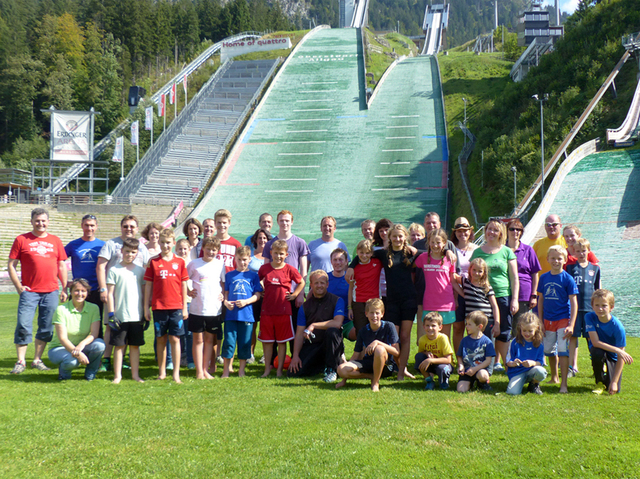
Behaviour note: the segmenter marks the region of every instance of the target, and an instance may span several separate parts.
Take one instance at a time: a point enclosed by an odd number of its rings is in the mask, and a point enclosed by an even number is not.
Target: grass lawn
[[[260,379],[261,365],[249,366],[247,378],[216,379],[196,382],[193,371],[184,371],[184,385],[151,379],[158,373],[153,363],[151,328],[148,332],[141,373],[148,382],[135,384],[127,371],[121,385],[111,385],[109,373],[87,384],[79,371],[75,371],[73,380],[58,384],[56,371],[38,372],[29,369],[19,376],[8,375],[16,357],[13,342],[17,294],[0,294],[0,478],[53,477],[329,477],[479,477],[637,477],[640,470],[640,406],[639,365],[625,367],[622,394],[612,397],[594,395],[585,346],[581,348],[580,374],[569,381],[570,395],[557,394],[558,386],[543,385],[544,395],[506,396],[506,375],[498,374],[491,381],[496,394],[469,393],[464,396],[453,391],[423,391],[423,382],[383,380],[380,394],[371,393],[368,381],[354,381],[338,392],[318,378],[302,380]],[[640,339],[630,338],[628,351],[640,362]],[[347,343],[348,356],[353,344]]]

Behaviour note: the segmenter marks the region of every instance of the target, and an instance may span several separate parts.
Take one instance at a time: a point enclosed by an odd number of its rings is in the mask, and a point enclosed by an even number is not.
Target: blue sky
[[[573,13],[576,9],[578,4],[578,0],[559,0],[560,10],[564,12]],[[544,3],[553,5],[555,4],[555,0],[553,1],[547,1]]]

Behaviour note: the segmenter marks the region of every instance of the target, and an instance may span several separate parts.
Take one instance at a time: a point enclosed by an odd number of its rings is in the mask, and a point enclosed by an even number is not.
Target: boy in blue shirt
[[[238,377],[245,377],[245,368],[247,360],[251,357],[251,334],[253,330],[254,317],[252,304],[259,300],[263,289],[257,273],[249,270],[249,265],[251,258],[251,249],[247,246],[238,247],[235,254],[236,269],[225,274],[224,293],[225,297],[224,304],[227,310],[224,322],[224,342],[222,348],[222,355],[224,362],[223,378],[228,378],[235,348],[237,343],[238,349],[239,366]]]
[[[591,303],[594,311],[589,313],[585,316],[586,330],[589,334],[590,350],[593,369],[597,387],[593,392],[600,395],[606,388],[611,395],[615,394],[620,391],[622,370],[625,364],[633,364],[633,358],[625,351],[626,343],[626,337],[623,325],[611,312],[614,307],[615,299],[612,292],[604,289],[598,289],[592,296]]]
[[[384,314],[384,304],[380,298],[373,298],[366,301],[365,311],[369,324],[359,331],[351,360],[338,366],[337,374],[344,379],[336,385],[336,389],[343,387],[348,379],[371,378],[371,387],[374,392],[379,392],[379,380],[383,377],[388,377],[393,373],[394,357],[399,357],[399,338],[395,327],[391,322],[382,321]]]
[[[541,275],[537,290],[539,294],[538,309],[539,314],[544,323],[545,334],[544,339],[544,353],[549,358],[551,377],[549,383],[555,384],[559,383],[558,372],[558,362],[560,365],[562,380],[559,393],[568,393],[567,382],[569,366],[569,340],[572,336],[578,309],[577,299],[578,289],[574,280],[563,268],[567,258],[567,252],[565,248],[556,244],[548,249],[547,260],[551,266],[551,270]]]
[[[488,322],[487,316],[482,311],[473,311],[465,318],[465,324],[468,335],[462,339],[457,352],[458,370],[459,378],[457,386],[457,391],[463,393],[468,392],[477,380],[479,389],[485,391],[492,391],[489,383],[496,352],[492,342],[483,332]]]
[[[580,337],[588,338],[585,328],[584,318],[587,313],[592,311],[591,302],[591,298],[594,291],[600,288],[600,269],[598,265],[590,263],[588,259],[590,252],[590,242],[584,238],[578,238],[573,245],[574,253],[576,257],[576,263],[566,265],[566,271],[573,277],[578,289],[578,309],[576,321],[574,328],[573,334],[570,340],[569,371],[568,376],[573,378],[578,372],[577,364],[578,362],[578,350]]]

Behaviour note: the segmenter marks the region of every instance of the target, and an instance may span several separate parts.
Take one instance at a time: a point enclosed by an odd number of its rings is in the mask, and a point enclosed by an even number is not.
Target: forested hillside
[[[548,161],[625,51],[620,42],[623,35],[638,31],[640,27],[640,13],[637,0],[613,0],[588,7],[584,5],[566,22],[566,36],[557,43],[555,51],[541,58],[540,66],[531,70],[521,83],[510,82],[495,103],[473,104],[470,108],[470,128],[479,140],[469,164],[472,189],[484,216],[506,214],[512,209],[513,187],[512,165],[517,167],[518,197],[522,197],[540,173],[540,105],[532,99],[531,95],[548,93],[550,97],[544,106],[545,157]],[[569,151],[586,141],[598,137],[604,138],[606,128],[617,128],[626,115],[636,83],[637,61],[630,59],[616,80],[618,95],[617,99],[608,91],[570,146]],[[484,189],[480,189],[481,167],[480,155],[484,149]]]
[[[289,30],[292,24],[281,11],[278,3],[270,4],[265,0],[233,0],[223,5],[217,0],[0,0],[0,152],[4,165],[28,167],[27,159],[48,156],[48,122],[39,111],[52,105],[59,109],[85,110],[93,107],[102,113],[96,119],[96,139],[108,133],[126,113],[126,93],[129,86],[141,83],[147,77],[165,72],[171,64],[177,68],[211,43],[235,33],[250,30]]]

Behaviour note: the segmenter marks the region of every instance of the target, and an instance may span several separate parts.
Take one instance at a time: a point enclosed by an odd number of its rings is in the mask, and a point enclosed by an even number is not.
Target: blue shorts
[[[174,336],[181,336],[184,334],[182,309],[175,309],[173,310],[153,310],[153,314],[155,335],[157,338],[162,337],[168,334]]]
[[[586,325],[584,319],[588,311],[578,311],[576,319],[572,336],[577,338],[581,337],[588,338],[589,336],[586,330]]]

